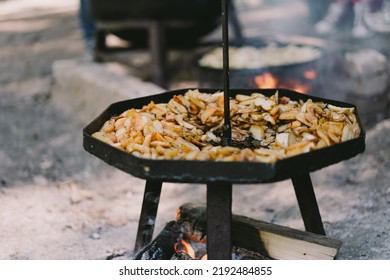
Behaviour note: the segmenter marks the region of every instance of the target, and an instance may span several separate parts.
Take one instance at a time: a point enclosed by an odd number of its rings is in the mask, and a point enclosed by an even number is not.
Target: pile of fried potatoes
[[[151,102],[140,109],[130,109],[106,121],[99,131],[95,132],[92,136],[115,147],[126,151],[138,157],[154,159],[212,160],[219,161],[250,161],[272,163],[280,159],[312,151],[358,137],[361,131],[353,108],[343,108],[321,102],[313,102],[310,98],[305,102],[301,100],[294,101],[287,97],[279,97],[277,90],[273,96],[268,97],[260,93],[254,93],[250,95],[238,94],[230,100],[230,107],[232,139],[235,143],[246,142],[250,141],[253,145],[249,147],[221,146],[224,121],[224,99],[223,92],[203,93],[198,90],[189,90],[183,95],[177,95],[170,99],[168,103],[157,103]]]

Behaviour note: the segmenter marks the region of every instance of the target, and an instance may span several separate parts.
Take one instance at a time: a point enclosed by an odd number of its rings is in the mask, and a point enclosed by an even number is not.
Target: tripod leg
[[[135,244],[134,253],[136,253],[150,242],[152,239],[156,218],[157,214],[158,206],[160,198],[162,186],[162,181],[153,181],[147,180],[146,183],[144,194],[142,207],[139,222],[136,240]]]
[[[211,183],[207,185],[207,245],[208,259],[213,260],[224,260],[222,259],[231,260],[232,240],[232,232],[231,228],[232,220],[232,184],[228,183]]]
[[[306,230],[310,232],[318,234],[325,235],[325,232],[322,221],[318,206],[313,187],[311,179],[309,174],[304,174],[292,178],[292,182],[294,187],[300,210],[304,223]]]

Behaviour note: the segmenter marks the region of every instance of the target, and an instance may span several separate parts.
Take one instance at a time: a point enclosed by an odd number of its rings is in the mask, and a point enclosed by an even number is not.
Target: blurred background
[[[190,87],[220,87],[222,70],[213,64],[218,58],[200,65],[201,59],[221,45],[220,1],[216,0],[117,1],[41,0],[0,0],[0,229],[0,259],[109,259],[127,257],[134,244],[144,186],[144,181],[115,169],[89,154],[82,148],[82,129],[110,104],[116,101],[158,93],[171,89]],[[343,241],[338,259],[389,259],[390,204],[389,171],[390,162],[389,81],[390,42],[389,1],[271,0],[233,0],[230,9],[230,48],[240,53],[241,66],[231,65],[231,87],[243,88],[287,87],[303,93],[356,104],[367,134],[367,149],[361,156],[319,171],[312,176],[327,235]],[[264,186],[248,186],[235,188],[233,209],[235,213],[296,228],[304,228],[290,181]],[[166,184],[158,217],[157,232],[165,223],[173,218],[180,203],[204,201],[204,187],[184,184]],[[272,52],[263,56],[264,48]],[[250,67],[242,62],[253,63]]]

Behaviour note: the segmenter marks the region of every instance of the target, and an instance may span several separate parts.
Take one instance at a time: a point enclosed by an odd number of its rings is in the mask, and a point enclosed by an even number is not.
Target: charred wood
[[[156,237],[156,238],[135,255],[134,260],[170,260],[175,253],[174,250],[174,245],[182,235],[182,228],[174,221],[170,221],[164,228]]]
[[[190,203],[186,203],[179,207],[176,219],[178,223],[182,226],[187,237],[191,240],[202,242],[207,242],[206,234],[207,230],[207,215],[206,206],[197,204]]]

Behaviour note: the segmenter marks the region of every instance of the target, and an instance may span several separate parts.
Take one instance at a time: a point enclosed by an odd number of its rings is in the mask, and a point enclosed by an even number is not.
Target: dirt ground
[[[134,244],[143,191],[144,181],[112,168],[86,152],[82,148],[82,129],[85,124],[66,114],[52,103],[51,87],[52,83],[51,66],[54,61],[62,59],[84,59],[84,52],[76,15],[78,1],[72,0],[61,3],[45,0],[1,0],[0,5],[0,229],[0,259],[110,259],[130,256]],[[366,151],[353,159],[325,168],[311,174],[327,236],[341,240],[342,245],[336,259],[390,259],[390,120],[384,120],[367,131]],[[273,184],[234,186],[233,205],[234,213],[299,229],[303,227],[291,182],[284,181]],[[205,202],[205,186],[199,185],[166,183],[164,186],[157,220],[156,233],[169,221],[174,219],[176,209],[184,202]]]

